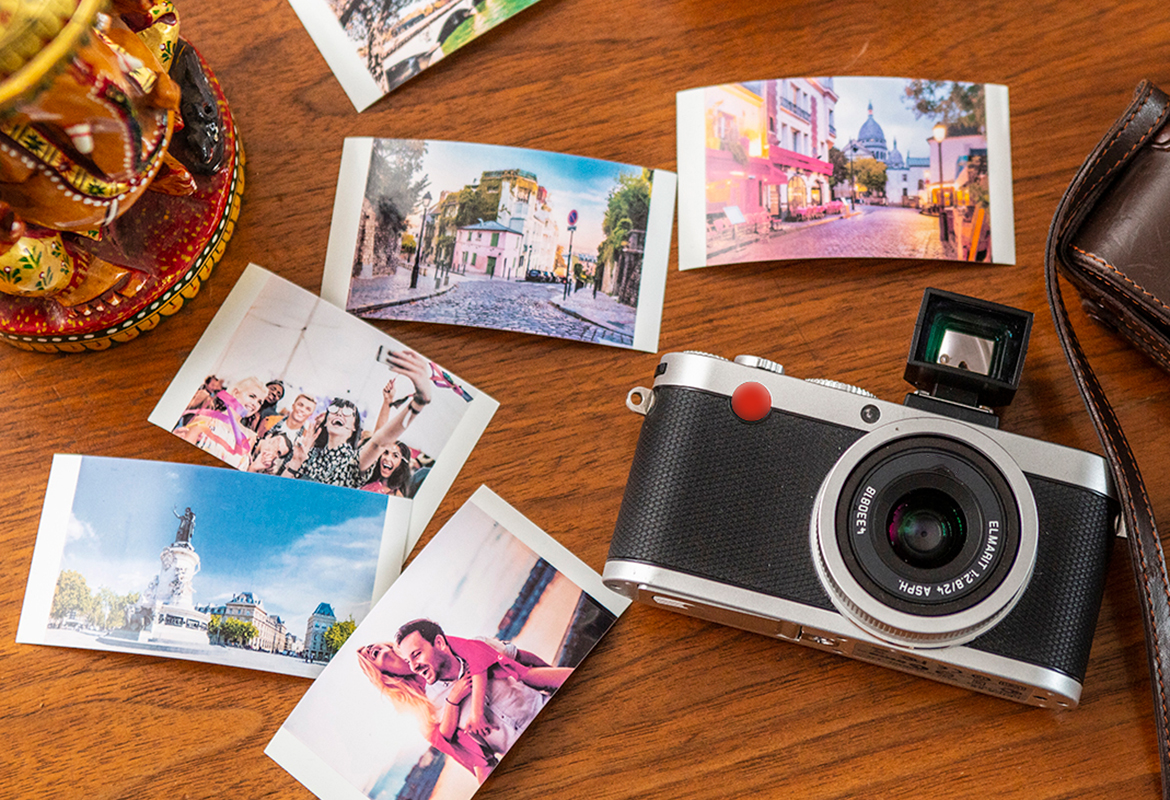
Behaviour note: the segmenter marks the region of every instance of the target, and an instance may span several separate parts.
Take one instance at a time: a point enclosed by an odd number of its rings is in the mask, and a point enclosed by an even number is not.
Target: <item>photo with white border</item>
[[[521,11],[535,4],[539,0],[397,0],[393,2],[377,2],[373,0],[290,0],[291,5],[356,108],[360,112],[403,83]]]
[[[391,495],[410,516],[409,536],[402,559],[409,553],[498,407],[498,402],[404,344],[283,278],[250,264],[149,416],[150,422],[172,432],[220,460],[240,469]]]
[[[383,800],[410,786],[411,798],[469,798],[631,601],[604,588],[600,576],[486,487],[480,487],[425,547],[347,641],[272,739],[265,752],[322,800]]]
[[[17,635],[18,642],[185,659],[314,678],[337,649],[329,643],[358,624],[399,573],[407,534],[405,515],[387,513],[397,498],[210,467],[152,461],[58,454],[53,460]]]
[[[652,352],[657,350],[673,225],[676,176],[669,172],[602,160],[522,148],[449,141],[348,138],[344,143],[321,296],[363,318],[419,321],[507,330]]]
[[[680,269],[762,261],[823,258],[907,258],[1015,264],[1015,245],[1008,89],[1003,85],[885,77],[795,77],[725,84],[680,92],[677,96]]]

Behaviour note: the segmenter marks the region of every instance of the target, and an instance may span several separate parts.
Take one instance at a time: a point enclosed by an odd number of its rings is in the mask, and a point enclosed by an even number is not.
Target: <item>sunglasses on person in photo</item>
[[[333,404],[328,407],[328,413],[333,413],[340,414],[347,417],[353,417],[356,413],[355,409],[349,406],[345,406],[336,404]]]

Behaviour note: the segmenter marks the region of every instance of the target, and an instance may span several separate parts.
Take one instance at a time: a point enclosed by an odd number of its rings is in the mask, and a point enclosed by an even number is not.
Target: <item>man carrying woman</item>
[[[464,639],[447,635],[438,624],[425,618],[403,624],[396,634],[396,643],[373,643],[358,649],[359,665],[370,680],[399,710],[414,713],[430,745],[454,759],[482,782],[540,710],[573,671],[568,667],[553,667],[531,653],[495,639]]]

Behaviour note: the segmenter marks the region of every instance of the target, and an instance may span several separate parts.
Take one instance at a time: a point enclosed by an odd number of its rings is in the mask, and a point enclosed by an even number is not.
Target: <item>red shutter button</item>
[[[735,389],[731,399],[732,410],[739,418],[747,422],[755,422],[764,419],[770,412],[772,405],[772,399],[769,391],[765,386],[757,382],[745,382]]]

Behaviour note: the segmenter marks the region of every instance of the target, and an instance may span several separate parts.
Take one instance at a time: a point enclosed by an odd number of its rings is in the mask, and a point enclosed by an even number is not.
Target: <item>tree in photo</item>
[[[342,647],[356,628],[356,623],[351,615],[346,620],[336,622],[327,629],[324,635],[324,639],[330,658]]]
[[[247,621],[231,618],[224,618],[220,622],[218,627],[220,638],[227,643],[238,646],[244,646],[259,636],[259,631],[253,623]]]
[[[422,196],[429,183],[428,175],[420,174],[427,147],[425,140],[390,140],[378,139],[374,142],[366,188],[365,197],[373,211],[373,257],[387,267],[397,267],[393,262],[399,249],[407,218],[416,208],[420,208]]]
[[[59,622],[67,619],[90,620],[94,607],[94,599],[83,575],[75,570],[65,570],[59,575],[50,610],[50,617]]]
[[[969,205],[990,208],[989,181],[987,159],[985,155],[975,155],[970,157],[968,164],[968,181],[964,188],[967,195],[967,202]]]
[[[97,627],[104,630],[112,630],[124,627],[128,623],[127,614],[128,608],[136,604],[141,596],[137,591],[122,596],[107,587],[101,587],[93,598],[93,610],[91,621]]]
[[[984,135],[986,128],[986,113],[985,88],[983,84],[922,80],[909,80],[904,89],[904,101],[918,119],[925,118],[934,122],[941,122],[947,126],[949,136],[968,135]]]
[[[467,187],[459,192],[459,201],[455,221],[455,228],[496,220],[498,216],[499,204],[499,192],[491,193],[483,191],[480,187]]]
[[[854,160],[853,165],[854,180],[867,191],[873,193],[879,193],[883,192],[887,182],[886,165],[872,158],[863,158]]]
[[[369,173],[367,179],[366,196],[372,198],[385,198],[395,203],[402,210],[404,217],[419,205],[421,198],[429,183],[429,176],[421,174],[422,163],[427,151],[427,142],[420,140],[398,140],[376,139],[373,148]]]
[[[844,184],[848,184],[850,176],[850,169],[849,160],[845,153],[836,147],[831,147],[829,151],[829,160],[833,167],[833,171],[830,180],[831,186],[838,186]]]
[[[599,246],[598,254],[599,259],[612,260],[627,244],[630,232],[634,230],[646,230],[650,204],[652,171],[643,168],[641,175],[624,174],[618,175],[618,183],[609,193],[606,212],[603,221],[603,232],[606,237]]]
[[[444,265],[444,267],[451,267],[456,239],[454,234],[443,234],[435,237],[434,241],[433,258],[434,262]]]

